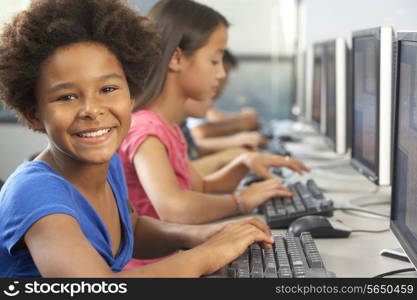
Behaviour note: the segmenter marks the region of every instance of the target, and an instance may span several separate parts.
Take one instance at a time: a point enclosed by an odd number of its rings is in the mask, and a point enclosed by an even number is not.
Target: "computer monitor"
[[[392,27],[380,27],[372,29],[357,31],[352,34],[353,81],[352,150],[352,165],[361,173],[377,185],[390,185],[391,181],[392,167],[392,113],[394,100],[393,93],[393,75],[394,35]]]
[[[297,116],[298,121],[304,122],[307,121],[306,106],[307,105],[305,89],[306,89],[306,82],[307,78],[306,73],[306,69],[307,51],[300,51],[296,57],[296,98],[297,106],[296,104],[297,109],[296,113],[292,112]]]
[[[305,99],[304,108],[304,117],[306,122],[311,124],[312,122],[312,116],[313,88],[313,78],[314,58],[313,53],[314,51],[312,46],[311,46],[306,49],[305,67],[305,91],[304,101]]]
[[[352,147],[352,137],[353,125],[352,121],[353,111],[353,71],[352,73],[353,67],[353,53],[352,48],[348,47],[346,49],[347,53],[346,58],[347,58],[346,65],[347,68],[346,73],[346,150],[351,153]]]
[[[397,74],[398,82],[396,90],[397,101],[394,142],[394,153],[393,184],[391,200],[391,218],[390,227],[396,238],[415,268],[417,268],[417,187],[416,183],[417,181],[417,32],[404,32],[398,34],[398,67]]]
[[[321,133],[325,133],[325,124],[326,126],[325,117],[325,90],[323,58],[324,45],[320,43],[316,43],[313,47],[313,75],[312,98],[312,123]]]
[[[341,38],[329,41],[324,44],[324,62],[325,70],[324,74],[325,82],[326,116],[326,129],[325,134],[330,147],[338,154],[343,154],[346,152],[347,138],[346,132],[347,124],[346,86],[347,58],[347,47],[345,39]]]

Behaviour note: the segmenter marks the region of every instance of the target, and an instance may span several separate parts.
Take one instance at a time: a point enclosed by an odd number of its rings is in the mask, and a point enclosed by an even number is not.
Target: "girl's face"
[[[184,56],[184,66],[179,75],[180,75],[179,82],[187,98],[192,98],[198,101],[214,97],[217,91],[221,79],[225,77],[225,73],[222,61],[223,54],[226,47],[228,36],[226,26],[221,25],[213,32],[204,46],[200,48],[188,57]]]
[[[42,64],[36,89],[37,103],[36,117],[32,120],[35,128],[44,130],[49,137],[51,153],[56,158],[71,159],[94,164],[98,164],[108,162],[118,148],[129,130],[132,103],[126,78],[118,59],[101,44],[89,42],[81,42],[59,48]]]

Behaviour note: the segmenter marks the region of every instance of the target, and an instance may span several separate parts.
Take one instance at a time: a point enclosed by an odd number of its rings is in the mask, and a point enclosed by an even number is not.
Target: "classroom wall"
[[[16,122],[12,123],[8,122],[4,123],[0,123],[0,180],[5,180],[14,170],[18,165],[34,153],[39,152],[48,144],[45,135],[35,133],[24,126]],[[29,5],[30,0],[1,0],[2,7],[0,13],[0,24],[1,28],[5,22],[9,21],[12,16]]]
[[[229,83],[222,96],[215,104],[220,109],[233,112],[244,106],[253,106],[264,120],[275,118],[290,118],[294,94],[293,86],[294,80],[293,58],[296,44],[297,0],[291,0],[195,0],[216,9],[230,21],[228,47],[239,58],[239,67],[232,72]],[[145,15],[157,0],[128,0],[128,4]]]
[[[0,124],[0,138],[1,142],[0,151],[0,179],[5,180],[14,170],[18,165],[28,159],[32,155],[41,151],[47,146],[47,140],[46,135],[34,132],[24,126],[17,124]]]
[[[413,0],[312,0],[301,0],[301,5],[303,5],[305,10],[305,34],[302,38],[307,45],[320,41],[330,39],[341,36],[346,37],[350,37],[352,31],[370,28],[385,25],[389,25],[393,26],[395,30],[413,30],[417,31],[417,19],[416,15],[417,9],[417,1]]]
[[[417,1],[413,0],[300,0],[300,22],[299,47],[297,55],[297,72],[296,81],[297,87],[296,96],[299,108],[302,110],[304,101],[311,101],[311,70],[306,70],[305,61],[305,50],[310,49],[314,43],[324,41],[341,37],[346,39],[348,45],[351,46],[351,34],[354,31],[382,26],[392,26],[395,31],[399,31],[410,30],[417,31],[417,19],[415,15],[417,11]]]
[[[296,21],[296,0],[264,0],[260,1],[250,0],[196,0],[196,1],[211,7],[218,11],[226,17],[230,23],[228,47],[235,53],[240,56],[247,55],[267,56],[280,55],[292,55],[295,51],[296,34],[295,29]],[[143,14],[147,13],[158,0],[128,0],[129,5],[135,8]]]

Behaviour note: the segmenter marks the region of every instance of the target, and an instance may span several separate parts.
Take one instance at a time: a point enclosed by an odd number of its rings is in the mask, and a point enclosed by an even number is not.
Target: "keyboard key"
[[[250,273],[252,278],[262,278],[263,276],[263,270],[262,255],[262,251],[259,245],[257,244],[252,244],[250,247],[250,254],[251,258],[250,269]]]
[[[321,200],[325,198],[322,192],[313,179],[308,179],[306,183],[307,187],[311,193],[314,197],[314,198],[319,199]]]
[[[263,250],[264,270],[264,277],[267,278],[277,278],[277,272],[275,258],[274,254],[273,249],[265,249]]]
[[[305,232],[305,233],[301,233],[300,240],[303,245],[304,250],[306,254],[307,261],[311,268],[324,268],[323,263],[320,254],[310,233]]]
[[[274,243],[272,249],[263,249],[256,243],[251,245],[244,254],[229,265],[227,274],[232,277],[239,278],[298,278],[311,277],[315,278],[324,277],[335,277],[335,274],[326,270],[322,261],[321,256],[310,233],[302,233],[300,237],[295,237],[292,233],[274,235]]]
[[[311,193],[310,192],[301,182],[297,182],[294,186],[300,197],[303,199],[307,197],[311,197]]]

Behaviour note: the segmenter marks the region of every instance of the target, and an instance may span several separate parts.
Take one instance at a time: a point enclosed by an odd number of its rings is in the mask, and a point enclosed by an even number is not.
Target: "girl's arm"
[[[149,259],[161,257],[180,249],[190,249],[200,244],[224,227],[224,222],[207,225],[191,225],[170,223],[161,221],[150,217],[144,216],[138,217],[134,212],[131,216],[132,227],[134,234],[134,248],[133,257],[140,259]]]
[[[141,145],[138,149],[133,159],[136,172],[145,191],[162,221],[186,224],[199,224],[233,215],[236,211],[236,206],[233,200],[229,197],[217,195],[211,195],[181,188],[168,158],[166,150],[163,144],[155,137],[148,137]],[[203,181],[193,181],[193,187],[198,191],[202,191],[203,187]]]
[[[199,138],[216,137],[228,135],[236,133],[241,131],[252,130],[256,130],[259,126],[257,114],[253,109],[247,109],[235,114],[223,114],[216,110],[217,115],[213,116],[210,111],[215,109],[209,109],[206,117],[209,122],[208,123],[199,125],[192,129],[193,135]]]
[[[25,234],[24,240],[38,269],[43,277],[105,277],[109,278],[114,277],[197,277],[214,272],[242,254],[248,246],[254,242],[262,242],[267,247],[272,242],[269,230],[266,225],[254,219],[247,219],[227,225],[219,232],[214,234],[204,243],[190,250],[185,251],[157,263],[129,270],[113,273],[108,265],[85,237],[77,222],[73,217],[63,214],[52,214],[38,220]],[[147,225],[148,230],[143,231],[142,234],[151,234],[153,225]],[[167,231],[167,237],[171,235],[172,228]],[[143,241],[149,241],[145,236]]]
[[[203,182],[204,192],[209,193],[233,193],[236,188],[245,175],[246,176],[249,170],[244,161],[246,156],[243,154],[237,157],[220,169],[213,173],[206,176],[202,178],[199,178],[197,170],[193,170],[193,183],[197,180],[202,180]],[[190,168],[194,169],[194,168],[190,163]]]
[[[221,168],[243,153],[247,153],[249,150],[242,148],[233,148],[226,150],[221,151],[216,153],[204,156],[195,160],[190,161],[190,162],[200,175],[204,177],[208,175],[213,173]]]
[[[269,168],[274,167],[287,167],[301,174],[310,170],[302,162],[292,158],[275,155],[248,152],[237,157],[231,162],[221,169],[214,173],[205,177],[204,178],[204,191],[211,193],[227,193],[233,192],[241,180],[246,174],[249,169],[253,171],[258,175],[266,179],[274,178],[269,172]]]
[[[235,200],[229,195],[213,195],[200,192],[205,190],[205,183],[195,170],[191,169],[193,175],[192,186],[193,190],[182,189],[179,184],[178,180],[170,163],[164,146],[156,137],[149,137],[142,144],[137,151],[134,157],[134,166],[143,187],[148,197],[157,211],[160,218],[165,221],[186,224],[200,224],[219,219],[236,214],[237,210],[237,206]],[[239,200],[244,203],[246,213],[250,211],[271,197],[278,196],[288,196],[292,194],[276,179],[270,179],[260,184],[252,185],[241,195]],[[229,174],[232,176],[241,177],[247,170],[246,166],[237,162],[231,169]],[[230,178],[231,182],[235,184],[236,179]]]
[[[260,133],[256,132],[240,132],[232,135],[215,137],[201,137],[195,136],[192,129],[193,136],[196,141],[198,146],[201,147],[207,151],[215,152],[236,147],[245,147],[251,150],[257,150],[258,146],[267,146],[267,141]]]

